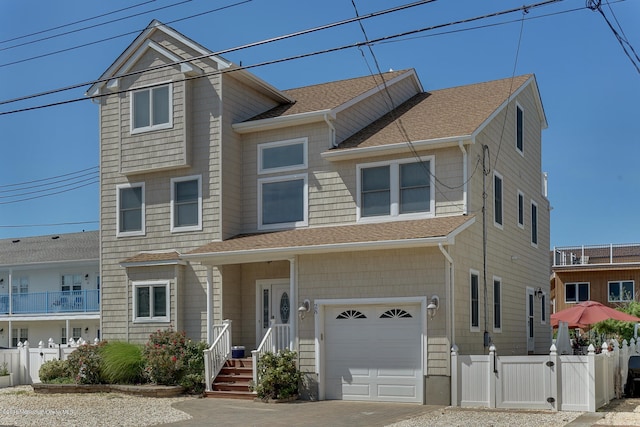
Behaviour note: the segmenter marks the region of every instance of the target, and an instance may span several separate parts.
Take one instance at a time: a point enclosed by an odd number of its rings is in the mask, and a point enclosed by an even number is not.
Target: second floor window
[[[191,177],[177,178],[172,180],[171,207],[171,231],[193,231],[202,229],[202,217],[201,176],[193,176]]]
[[[434,213],[434,200],[432,180],[433,172],[433,159],[422,159],[422,161],[406,161],[383,164],[366,164],[358,166],[359,189],[358,218],[397,217],[403,215]]]
[[[69,274],[67,275],[63,275],[61,279],[61,291],[65,292],[68,291],[77,291],[82,290],[82,286],[83,276],[79,274],[75,274],[73,275]]]
[[[608,283],[608,302],[626,302],[634,300],[634,281],[612,281]]]
[[[494,174],[494,222],[496,226],[502,227],[503,223],[503,180],[501,175],[496,172]]]
[[[479,275],[473,272],[470,277],[470,287],[471,317],[471,325],[472,330],[479,328]]]
[[[538,241],[538,208],[536,203],[532,201],[531,206],[531,244],[537,247]]]
[[[29,280],[27,276],[20,276],[22,277],[17,277],[13,279],[12,288],[12,292],[13,294],[24,293],[28,293],[29,284]]]
[[[581,302],[589,300],[589,283],[565,283],[565,302]]]
[[[117,193],[117,201],[118,219],[117,223],[118,236],[137,235],[144,235],[144,212],[145,208],[144,193],[144,184],[127,184],[118,186]]]
[[[296,139],[258,144],[258,172],[261,174],[287,171],[298,170],[307,168],[307,153],[308,147],[307,138]]]
[[[172,127],[171,88],[171,84],[166,85],[142,89],[132,92],[131,99],[131,129],[132,133],[142,132],[159,129],[166,129]]]
[[[303,226],[307,224],[307,205],[308,201],[307,192],[307,174],[296,175],[270,178],[258,179],[259,223],[259,229],[270,229]]]

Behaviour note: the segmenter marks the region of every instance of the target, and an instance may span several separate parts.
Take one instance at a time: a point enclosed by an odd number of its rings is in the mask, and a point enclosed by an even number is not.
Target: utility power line
[[[403,32],[381,37],[368,41],[360,42],[288,57],[267,61],[246,66],[239,66],[232,69],[221,70],[192,77],[188,77],[175,81],[185,81],[212,75],[260,67],[339,51],[352,48],[356,48],[370,44],[374,44],[451,26],[477,21],[516,12],[540,7],[564,1],[565,0],[546,0],[546,1],[465,19]],[[327,28],[337,24],[328,24],[328,25],[287,35],[213,53],[195,57],[165,65],[131,73],[124,74],[120,77],[130,76],[195,60],[219,55],[223,53],[263,44]],[[13,110],[0,112],[0,116],[73,103],[88,100],[83,97]],[[106,78],[47,92],[0,102],[0,105],[41,96],[109,80]],[[105,95],[99,95],[95,97],[108,96],[128,92],[132,89],[128,89],[120,91],[115,91]],[[371,16],[367,16],[358,18],[352,18],[347,21],[354,22]],[[426,0],[418,3],[432,2],[436,0]]]

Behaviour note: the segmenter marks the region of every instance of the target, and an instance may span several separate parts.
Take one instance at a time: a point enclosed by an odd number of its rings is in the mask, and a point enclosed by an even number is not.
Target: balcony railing
[[[640,263],[640,244],[611,244],[607,245],[588,245],[568,247],[555,247],[553,251],[553,266],[570,266],[606,264]]]
[[[9,294],[0,294],[0,314],[43,314],[68,313],[77,312],[82,313],[99,311],[99,290],[79,290],[77,291],[61,291],[29,293],[19,293],[13,294],[10,299]]]

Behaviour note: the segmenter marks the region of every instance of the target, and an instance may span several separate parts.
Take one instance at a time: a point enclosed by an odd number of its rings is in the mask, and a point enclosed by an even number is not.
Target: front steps
[[[229,359],[213,382],[212,387],[212,391],[205,392],[205,397],[236,399],[253,400],[256,396],[249,388],[250,381],[252,381],[253,377],[252,358],[243,358],[241,359]]]

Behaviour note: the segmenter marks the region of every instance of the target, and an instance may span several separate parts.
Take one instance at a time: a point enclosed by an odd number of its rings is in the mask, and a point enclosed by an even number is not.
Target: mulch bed
[[[130,395],[149,397],[176,397],[184,394],[184,389],[180,386],[141,385],[119,385],[99,384],[95,385],[77,384],[52,384],[34,383],[32,385],[34,392],[43,394],[62,393],[102,393],[115,392]]]

